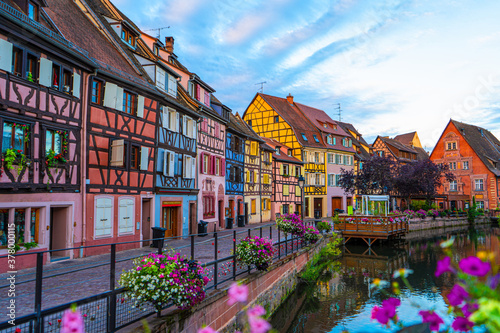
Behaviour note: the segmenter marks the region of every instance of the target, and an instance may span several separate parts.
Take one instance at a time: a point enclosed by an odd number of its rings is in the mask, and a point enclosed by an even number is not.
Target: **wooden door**
[[[322,215],[322,199],[320,198],[314,198],[314,211],[315,215],[319,214],[320,218]]]
[[[340,197],[332,197],[332,214],[336,213],[335,212],[335,209],[337,209],[341,210],[342,208],[342,198]]]
[[[305,198],[305,216],[308,217],[309,217],[309,215],[310,209],[309,211],[310,203],[310,198]]]
[[[221,200],[219,200],[218,203],[218,214],[219,226],[220,228],[224,228],[224,202]]]
[[[168,237],[177,236],[176,223],[177,225],[177,207],[163,207],[162,210],[162,227],[166,229],[165,233],[165,237]]]

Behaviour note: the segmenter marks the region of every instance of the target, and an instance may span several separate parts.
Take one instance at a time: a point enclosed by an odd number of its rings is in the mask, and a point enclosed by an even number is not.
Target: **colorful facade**
[[[22,12],[0,1],[0,14],[2,18],[0,28],[0,129],[2,137],[1,148],[2,155],[0,174],[0,254],[7,254],[8,224],[15,224],[16,244],[37,243],[38,250],[55,250],[77,246],[82,238],[83,183],[82,174],[82,131],[87,105],[85,87],[90,74],[97,66],[86,54],[75,49],[58,31],[45,27],[41,18],[28,11]],[[78,255],[69,250],[49,253],[44,259],[53,261]],[[34,259],[20,256],[16,262],[17,269],[34,264]],[[33,43],[31,36],[37,36],[45,43]],[[2,262],[0,272],[4,272],[8,266]],[[23,30],[24,34],[14,33]],[[40,10],[41,6],[33,4]]]
[[[500,170],[497,162],[500,158],[500,153],[498,149],[500,142],[492,133],[481,127],[450,120],[440,137],[429,158],[435,163],[444,163],[448,165],[450,170],[456,178],[453,182],[445,183],[438,193],[444,197],[438,201],[439,208],[450,209],[465,209],[471,206],[474,197],[478,208],[495,209],[499,206],[498,197]]]

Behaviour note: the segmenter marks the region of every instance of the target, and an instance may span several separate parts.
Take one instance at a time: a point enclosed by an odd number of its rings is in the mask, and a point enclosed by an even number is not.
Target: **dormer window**
[[[317,136],[315,135],[313,135],[313,137],[316,143],[319,143],[320,142]]]
[[[327,138],[327,142],[330,146],[331,145],[333,144],[333,140],[331,135],[329,135],[325,138]]]
[[[121,37],[123,41],[132,46],[133,47],[135,47],[135,36],[133,36],[130,30],[129,30],[124,27],[122,27]]]
[[[33,20],[38,21],[39,19],[39,6],[34,3],[30,1],[28,3],[28,17]]]
[[[308,140],[304,133],[301,133],[301,135],[304,141],[308,141]]]
[[[324,123],[323,126],[324,128],[328,128],[328,124],[326,123]]]
[[[288,156],[292,156],[293,150],[294,149],[288,149]]]
[[[157,44],[154,44],[153,49],[153,53],[157,56],[159,56],[159,48]]]
[[[276,155],[280,155],[280,147],[276,147]]]
[[[274,118],[274,122],[277,123],[279,122],[279,116],[275,116]]]

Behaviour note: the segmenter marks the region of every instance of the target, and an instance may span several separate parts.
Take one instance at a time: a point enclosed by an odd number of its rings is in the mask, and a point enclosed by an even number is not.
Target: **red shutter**
[[[204,161],[204,157],[205,153],[201,153],[200,158],[200,173],[205,173],[205,170],[203,169]]]
[[[196,87],[197,87],[196,99],[200,101],[201,97],[201,88],[198,84]]]
[[[213,175],[215,175],[215,168],[216,162],[216,158],[215,156],[211,156],[211,170],[210,174]]]
[[[223,176],[225,176],[225,159],[223,158],[222,157],[220,165],[221,167],[220,175]]]

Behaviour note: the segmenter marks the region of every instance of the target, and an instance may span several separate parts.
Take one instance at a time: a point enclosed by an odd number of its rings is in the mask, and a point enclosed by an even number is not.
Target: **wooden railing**
[[[335,225],[335,229],[340,231],[349,233],[372,234],[385,234],[386,236],[395,235],[408,232],[409,226],[405,215],[376,216],[370,215],[352,215],[354,216],[341,215],[339,218],[341,222]]]

